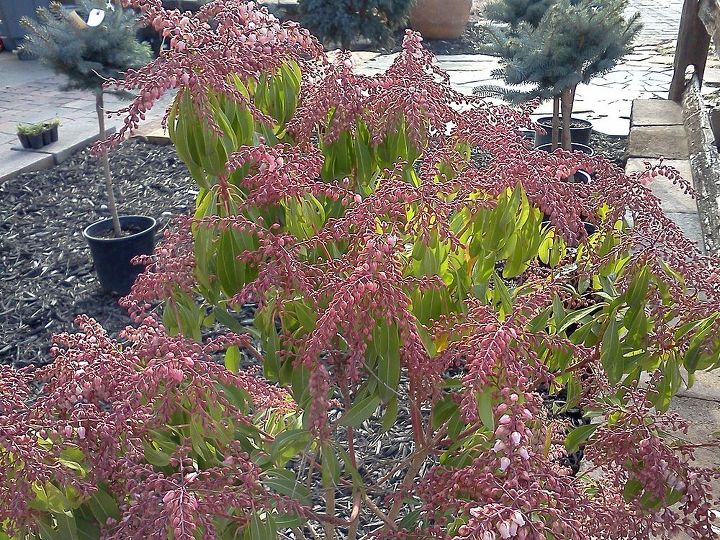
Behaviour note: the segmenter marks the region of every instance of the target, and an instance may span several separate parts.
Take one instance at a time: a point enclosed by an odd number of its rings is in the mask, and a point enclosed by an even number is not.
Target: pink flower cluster
[[[55,361],[42,369],[16,372],[4,367],[0,373],[0,387],[4,388],[0,416],[0,493],[0,521],[8,533],[37,526],[34,489],[50,484],[90,498],[104,484],[119,506],[120,519],[106,524],[106,538],[117,539],[156,534],[158,530],[174,531],[176,537],[192,538],[199,525],[211,532],[213,517],[226,514],[234,507],[236,519],[247,521],[254,505],[259,508],[275,504],[295,508],[295,502],[285,502],[259,485],[258,470],[237,442],[224,443],[217,433],[240,426],[250,426],[252,410],[287,412],[293,408],[286,393],[244,372],[231,373],[213,359],[212,354],[233,345],[247,344],[247,337],[231,336],[199,343],[180,336],[168,337],[163,327],[148,317],[138,328],[126,328],[124,342],[112,340],[95,321],[84,316],[78,318],[79,333],[57,335],[51,352]],[[178,414],[186,414],[215,446],[223,462],[198,469],[187,442],[179,439],[169,465],[176,463],[179,473],[167,478],[146,461],[147,448],[161,432],[166,444],[179,433],[167,428]],[[246,394],[252,403],[244,407],[234,402],[221,386]]]

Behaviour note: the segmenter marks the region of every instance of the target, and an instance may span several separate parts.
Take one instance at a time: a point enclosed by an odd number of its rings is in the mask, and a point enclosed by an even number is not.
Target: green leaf
[[[341,426],[345,426],[358,427],[376,411],[380,403],[380,397],[373,395],[365,398],[354,404],[342,417],[339,422]]]
[[[405,530],[410,531],[414,530],[419,522],[421,515],[421,510],[417,509],[410,512],[405,515],[398,524],[399,528]]]
[[[579,322],[586,317],[591,315],[603,306],[596,304],[590,306],[568,313],[559,324],[557,331],[559,333],[564,331],[574,324]]]
[[[103,489],[101,487],[86,501],[93,515],[100,524],[105,524],[109,518],[118,519],[120,518],[120,513],[118,505],[114,498]]]
[[[620,325],[615,318],[615,312],[611,311],[609,315],[610,320],[602,337],[601,361],[611,383],[615,384],[619,382],[623,375],[625,366],[624,360],[620,346],[620,337],[619,335]]]
[[[506,316],[512,313],[512,300],[510,292],[507,286],[497,273],[493,272],[494,291],[495,301],[500,303],[502,313]]]
[[[264,486],[282,495],[294,498],[307,505],[310,505],[310,493],[306,486],[297,481],[296,477],[290,470],[279,468],[274,468],[268,470],[263,473],[263,477],[261,481]]]
[[[235,231],[230,230],[221,232],[217,250],[217,273],[219,281],[224,293],[230,298],[241,289],[245,281],[244,264],[237,259],[242,250],[241,250],[235,237],[236,235]]]
[[[693,373],[697,370],[700,358],[702,348],[706,345],[706,340],[713,328],[716,317],[710,317],[702,326],[700,331],[690,340],[690,344],[686,353],[684,363],[685,367],[689,373]]]
[[[434,405],[432,413],[432,425],[434,429],[438,429],[442,425],[455,413],[458,411],[458,407],[454,400],[448,395]]]
[[[283,465],[298,454],[307,450],[310,446],[313,440],[312,434],[306,430],[298,429],[281,432],[275,439],[271,448],[271,459],[275,462]]]
[[[380,397],[385,404],[396,395],[399,382],[401,369],[400,360],[400,346],[398,329],[396,324],[387,324],[383,323],[374,330],[373,335],[373,340],[377,351],[379,355],[377,373],[380,384],[378,388]]]
[[[643,491],[643,485],[636,479],[629,479],[623,489],[623,497],[626,502],[630,502],[638,495]]]
[[[270,514],[264,514],[265,518],[264,520],[260,517],[256,511],[252,516],[249,529],[250,533],[250,540],[277,540],[277,533],[274,522]]]
[[[321,449],[322,465],[321,469],[323,486],[327,488],[336,484],[340,474],[340,464],[331,443],[323,443]]]
[[[566,316],[564,308],[562,301],[559,296],[560,295],[555,295],[553,301],[552,309],[553,313],[554,324],[557,332],[559,333],[559,329],[563,320]]]
[[[292,370],[290,376],[294,400],[303,408],[307,406],[311,398],[309,387],[309,380],[310,376],[309,369],[302,365],[293,365],[291,359],[288,359],[285,364]]]
[[[155,448],[151,443],[145,442],[144,445],[144,456],[146,461],[152,465],[162,467],[169,466],[171,456],[164,452]]]
[[[579,449],[581,444],[585,442],[595,431],[599,426],[599,424],[587,424],[573,429],[568,435],[565,441],[565,447],[568,453],[574,453]]]
[[[381,423],[383,433],[387,432],[394,426],[397,419],[398,411],[398,402],[396,396],[387,403],[385,412],[383,415]]]
[[[74,516],[69,511],[65,512],[52,514],[55,518],[57,530],[60,535],[60,537],[66,540],[79,540],[77,527]]]
[[[240,359],[241,357],[239,349],[237,346],[232,346],[227,349],[225,356],[225,367],[230,371],[234,373],[238,373],[240,365]]]
[[[485,428],[492,432],[495,430],[495,422],[493,410],[492,395],[493,394],[492,389],[487,388],[477,393],[477,405],[480,418]]]

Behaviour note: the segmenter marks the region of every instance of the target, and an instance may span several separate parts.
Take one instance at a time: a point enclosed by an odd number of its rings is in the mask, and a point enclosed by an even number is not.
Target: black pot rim
[[[582,147],[586,148],[590,150],[590,152],[585,152],[582,150],[575,148],[570,151],[579,151],[584,153],[590,156],[594,156],[594,149],[590,146],[579,143],[572,143],[572,147]],[[551,148],[553,143],[547,143],[536,147],[535,149],[547,152],[552,152]],[[550,149],[546,150],[545,147],[550,147]],[[560,146],[558,149],[562,149]]]
[[[583,126],[579,126],[573,127],[571,126],[570,130],[582,130],[593,127],[592,122],[584,119],[578,118],[571,116],[571,121],[578,122],[584,124]],[[537,119],[535,123],[542,125],[545,128],[552,128],[552,116],[544,116]]]
[[[148,225],[143,230],[131,235],[120,237],[122,238],[104,238],[93,236],[91,230],[95,229],[108,230],[112,230],[112,218],[105,218],[95,222],[88,226],[82,231],[83,237],[98,243],[105,243],[110,244],[129,240],[145,234],[149,231],[155,229],[157,225],[157,221],[152,217],[140,215],[126,215],[119,217],[121,224],[125,221],[138,219],[147,221]]]

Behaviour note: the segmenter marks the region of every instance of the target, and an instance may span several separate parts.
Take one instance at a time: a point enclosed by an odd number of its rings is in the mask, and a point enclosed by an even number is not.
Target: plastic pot
[[[18,133],[18,138],[23,148],[27,149],[31,148],[30,141],[28,135]]]
[[[104,291],[120,295],[128,294],[133,283],[143,269],[142,265],[132,265],[131,260],[138,255],[151,255],[154,251],[156,222],[154,218],[145,216],[133,215],[120,217],[121,230],[130,234],[117,238],[113,237],[112,218],[104,219],[93,224],[84,229],[83,234],[90,248],[96,271],[101,286]]]
[[[39,149],[43,147],[44,146],[43,135],[41,132],[40,134],[34,135],[28,135],[29,144],[32,149]]]
[[[54,142],[58,142],[58,126],[54,126],[50,127],[42,133],[44,145],[48,145]]]
[[[571,123],[577,127],[570,127],[571,135],[571,142],[585,145],[589,145],[592,131],[592,123],[586,120],[571,118]],[[542,127],[546,132],[544,136],[536,132],[535,139],[535,143],[537,147],[545,144],[552,143],[552,116],[548,117],[540,117],[536,123]],[[560,127],[559,133],[559,137],[562,138],[562,127]]]
[[[464,32],[472,10],[472,0],[417,0],[410,13],[409,20],[411,28],[419,32],[427,39],[455,39],[460,37]]]
[[[594,150],[590,147],[584,144],[578,143],[572,143],[572,151],[577,151],[582,152],[589,155],[594,155]],[[536,149],[541,151],[552,152],[552,143],[548,143],[550,144],[545,144],[537,146],[536,145]]]
[[[530,140],[534,140],[536,136],[536,134],[535,130],[525,129],[527,128],[522,128],[517,131],[518,135],[524,139]]]

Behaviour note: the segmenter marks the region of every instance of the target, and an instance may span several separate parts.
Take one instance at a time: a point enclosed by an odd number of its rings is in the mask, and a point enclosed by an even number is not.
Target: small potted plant
[[[44,127],[42,123],[36,123],[32,124],[17,124],[17,135],[24,149],[39,149],[44,146],[43,135]]]
[[[150,57],[150,48],[136,40],[137,20],[134,11],[122,9],[120,4],[108,3],[104,0],[80,0],[75,11],[69,13],[58,3],[51,4],[49,10],[38,9],[38,23],[25,19],[24,23],[29,32],[22,48],[33,54],[56,71],[68,76],[67,90],[82,89],[94,92],[100,140],[105,137],[104,83],[111,78],[118,79],[123,71],[146,64]],[[154,247],[155,220],[151,217],[134,215],[120,216],[117,209],[107,149],[102,149],[99,156],[108,204],[111,217],[103,219],[85,228],[83,234],[89,245],[101,286],[106,291],[123,295],[127,293],[141,268],[131,262],[136,255],[151,254]]]
[[[540,119],[540,126],[550,128],[549,146],[545,148],[552,151],[560,145],[567,150],[575,149],[588,152],[587,147],[577,146],[573,148],[572,133],[576,131],[577,144],[585,145],[589,140],[591,124],[571,117],[577,86],[611,70],[625,54],[631,51],[631,42],[640,29],[639,14],[626,18],[627,0],[555,0],[518,3],[512,0],[499,0],[489,5],[489,16],[494,18],[494,22],[486,27],[486,51],[500,57],[502,68],[494,73],[512,88],[485,86],[474,89],[478,95],[503,95],[513,101],[524,101],[537,98],[553,98],[553,114],[551,118]],[[548,139],[539,135],[535,143],[542,145]],[[516,85],[529,85],[529,89],[515,90]]]
[[[17,124],[17,131],[18,137],[23,147],[27,149],[39,149],[58,140],[58,128],[60,124],[60,120],[58,118],[48,121],[30,124]]]
[[[43,144],[47,145],[58,141],[59,136],[58,129],[61,123],[59,117],[54,119],[50,120],[43,123]]]

